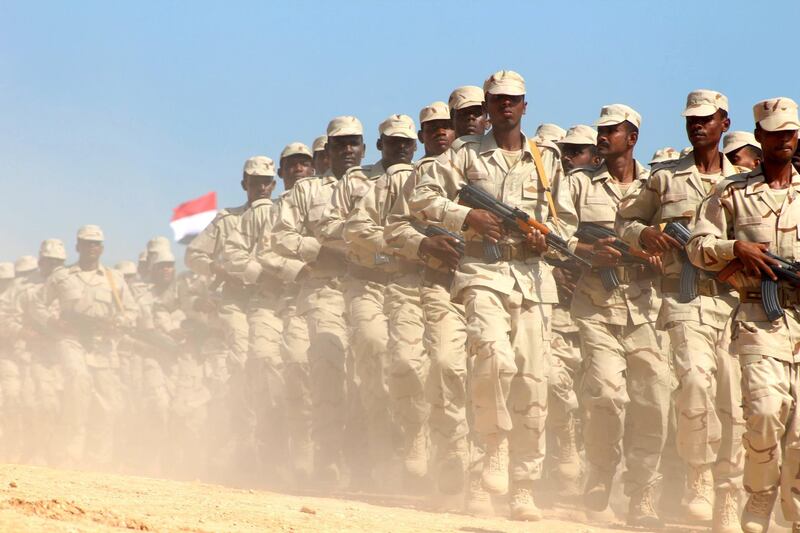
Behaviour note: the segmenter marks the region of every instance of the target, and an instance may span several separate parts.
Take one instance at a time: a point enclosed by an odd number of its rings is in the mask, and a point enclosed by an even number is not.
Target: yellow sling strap
[[[556,210],[556,207],[553,198],[549,180],[545,172],[541,154],[534,140],[528,140],[528,143],[533,156],[536,169],[539,177],[545,190],[545,194],[547,199],[549,209],[551,216],[557,224],[559,220]]]
[[[121,298],[116,284],[114,280],[111,272],[109,268],[104,268],[106,277],[110,285],[111,290],[114,302],[116,306],[119,313],[123,313],[124,310]]]

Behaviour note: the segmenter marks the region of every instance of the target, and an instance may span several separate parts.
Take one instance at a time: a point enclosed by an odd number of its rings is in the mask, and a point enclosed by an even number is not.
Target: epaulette
[[[742,167],[737,167],[737,169],[743,168],[744,170],[738,174],[726,177],[722,179],[714,185],[712,192],[716,194],[720,194],[729,186],[738,183],[746,183],[752,171],[749,169]]]
[[[461,149],[464,145],[471,144],[479,143],[482,141],[483,135],[466,135],[456,139],[451,145],[451,149],[456,150]]]

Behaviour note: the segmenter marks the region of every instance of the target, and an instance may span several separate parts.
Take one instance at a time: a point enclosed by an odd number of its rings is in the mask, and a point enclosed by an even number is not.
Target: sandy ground
[[[581,511],[567,502],[546,502],[545,520],[537,523],[516,523],[503,518],[478,518],[455,513],[433,512],[436,508],[431,498],[402,498],[343,493],[328,497],[309,494],[280,494],[263,491],[237,489],[196,482],[180,482],[131,476],[59,470],[30,466],[4,465],[0,467],[0,531],[94,532],[123,530],[193,532],[299,532],[314,531],[347,532],[454,532],[477,533],[532,532],[563,533],[597,533],[615,531],[636,531],[624,527],[622,521],[613,518],[602,526],[591,523]],[[705,527],[670,525],[665,531],[681,532],[710,531]]]

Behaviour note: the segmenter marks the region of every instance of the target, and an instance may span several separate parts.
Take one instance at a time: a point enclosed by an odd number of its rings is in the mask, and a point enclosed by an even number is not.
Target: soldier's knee
[[[708,397],[711,393],[713,376],[707,372],[702,372],[698,369],[694,368],[680,378],[680,384],[678,392],[678,396],[689,397]]]

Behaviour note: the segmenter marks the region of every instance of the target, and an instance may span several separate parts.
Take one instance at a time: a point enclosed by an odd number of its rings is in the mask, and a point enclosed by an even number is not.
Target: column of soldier
[[[780,274],[776,255],[793,262],[800,254],[800,190],[797,105],[789,98],[769,98],[754,105],[755,133],[729,132],[728,100],[716,90],[691,91],[683,111],[690,148],[658,150],[647,170],[633,156],[642,123],[640,114],[625,104],[604,105],[593,127],[542,125],[530,139],[519,128],[526,105],[524,78],[511,70],[490,75],[482,87],[466,86],[420,110],[418,131],[411,117],[394,113],[378,126],[380,161],[363,167],[364,130],[354,116],[336,117],[312,147],[292,142],[282,151],[277,169],[267,156],[247,159],[241,183],[247,202],[223,211],[185,250],[186,272],[176,276],[174,256],[165,237],[151,240],[137,265],[125,261],[113,269],[102,266],[103,232],[90,224],[77,232],[78,263],[64,267],[65,246],[53,238],[43,242],[39,255],[0,265],[2,447],[3,459],[100,468],[122,465],[134,471],[176,476],[204,475],[223,481],[390,490],[432,489],[443,495],[463,494],[465,511],[484,516],[507,504],[512,519],[540,519],[538,479],[551,478],[563,495],[580,494],[591,516],[605,516],[618,469],[628,501],[628,524],[655,529],[670,502],[691,520],[709,522],[714,532],[766,532],[780,488],[782,515],[800,529],[800,416],[797,411],[800,346],[800,294],[787,275],[778,278],[778,317],[760,304],[768,281]],[[286,191],[271,199],[278,175]],[[419,139],[426,155],[412,162]]]

